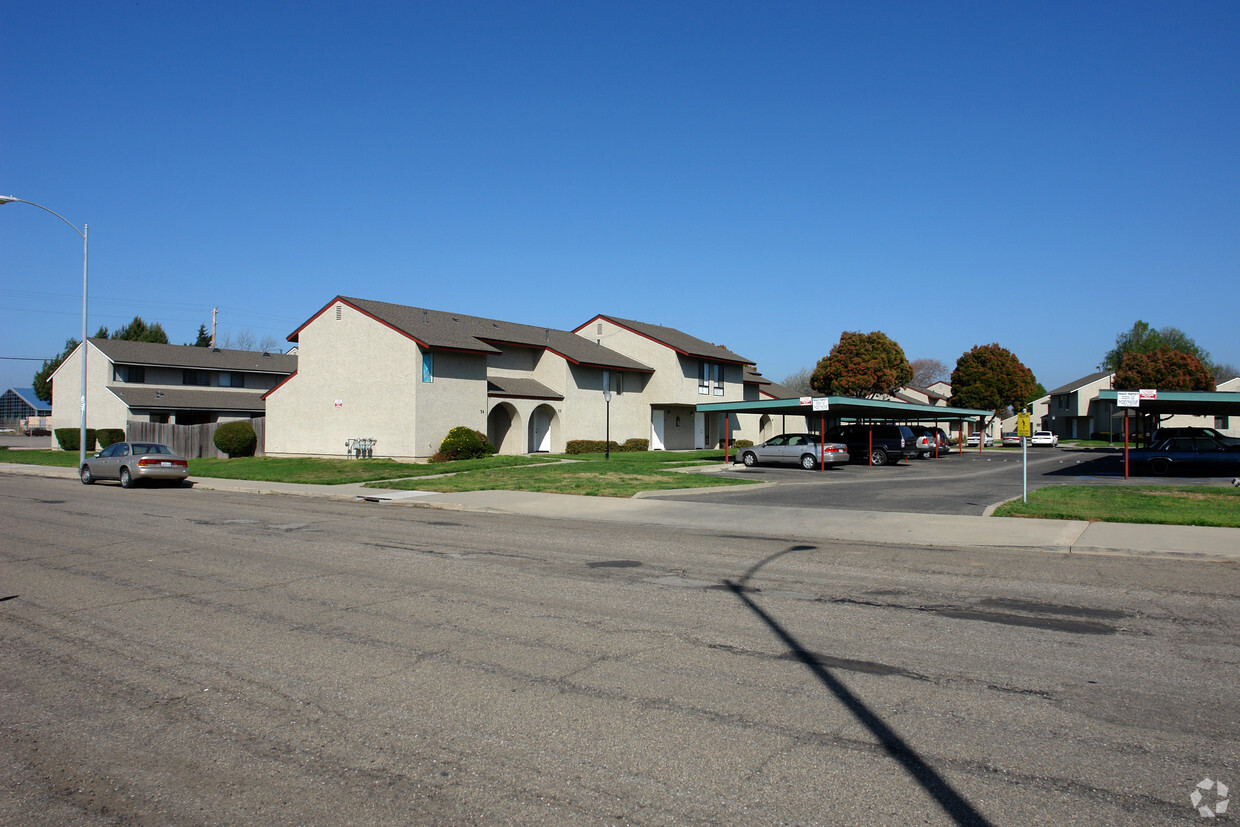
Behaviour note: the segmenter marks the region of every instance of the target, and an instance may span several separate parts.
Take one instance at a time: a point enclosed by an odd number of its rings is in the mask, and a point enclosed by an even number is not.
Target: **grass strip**
[[[424,480],[403,480],[368,484],[374,488],[452,492],[488,490],[508,490],[628,498],[641,491],[662,490],[746,484],[750,481],[697,474],[687,474],[659,468],[667,463],[653,462],[646,459],[631,461],[618,459],[614,457],[609,461],[601,459],[520,469],[500,469],[467,473],[449,477]],[[581,455],[574,455],[572,459],[580,459]]]
[[[433,464],[400,462],[388,459],[352,459],[252,457],[226,459],[206,458],[189,460],[190,476],[278,482],[333,485],[494,469],[541,463],[552,461],[541,457],[507,456],[494,455],[486,458]]]
[[[58,467],[76,468],[78,464],[79,451],[56,451],[49,449],[18,449],[0,451],[0,462],[6,463]]]
[[[1211,486],[1071,486],[1045,486],[1030,493],[1028,502],[1012,501],[1000,506],[995,512],[995,516],[1179,525],[1227,527],[1240,527],[1240,489]]]

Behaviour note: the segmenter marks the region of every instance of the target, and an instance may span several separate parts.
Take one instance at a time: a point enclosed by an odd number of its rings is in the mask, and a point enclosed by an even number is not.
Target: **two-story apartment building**
[[[1115,412],[1114,404],[1098,400],[1098,391],[1112,389],[1114,373],[1102,371],[1093,373],[1050,391],[1045,414],[1041,418],[1040,429],[1053,431],[1060,439],[1089,439],[1094,433],[1114,431],[1113,416]],[[1035,426],[1039,420],[1035,417]]]
[[[484,433],[502,453],[562,452],[570,439],[647,438],[652,449],[716,445],[724,433],[721,418],[696,413],[698,400],[727,401],[743,399],[742,371],[748,359],[671,328],[600,315],[571,332],[410,306],[339,296],[319,310],[288,337],[298,343],[298,371],[265,394],[267,417],[266,450],[268,455],[339,455],[350,438],[376,439],[375,455],[402,458],[432,457],[450,428],[463,425]]]
[[[157,422],[187,425],[251,418],[264,415],[263,393],[294,371],[298,360],[294,355],[218,349],[95,338],[76,348],[52,374],[53,394],[52,428],[76,427],[80,424],[81,360],[84,346],[87,360],[87,428],[125,428],[129,421]]]

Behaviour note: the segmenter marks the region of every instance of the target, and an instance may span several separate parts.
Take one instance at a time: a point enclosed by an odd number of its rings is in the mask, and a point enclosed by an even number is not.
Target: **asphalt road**
[[[42,478],[0,477],[0,824],[449,823],[1197,824],[1189,793],[1206,777],[1240,785],[1240,567],[1215,562],[793,543],[772,528],[763,536],[705,533],[184,489],[123,489]]]
[[[987,507],[1021,495],[1025,485],[1020,450],[986,450],[978,453],[976,448],[937,459],[913,460],[882,467],[851,464],[810,472],[792,466],[762,466],[750,469],[736,463],[728,472],[749,480],[779,483],[772,487],[739,486],[655,496],[674,496],[679,500],[720,503],[941,514],[982,515]],[[1049,485],[1082,484],[1230,484],[1230,479],[1133,477],[1125,482],[1120,454],[1096,450],[1046,447],[1028,450],[1028,491]]]

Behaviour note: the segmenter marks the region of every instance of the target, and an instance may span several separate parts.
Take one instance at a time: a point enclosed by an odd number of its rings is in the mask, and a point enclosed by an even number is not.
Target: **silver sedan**
[[[118,442],[111,445],[87,459],[80,469],[81,483],[88,485],[100,479],[117,479],[123,488],[132,488],[139,480],[158,480],[179,482],[188,476],[187,460],[174,454],[167,446],[155,443]]]
[[[820,446],[818,434],[801,433],[803,434],[782,434],[772,438],[761,444],[738,449],[736,458],[750,468],[760,463],[795,463],[809,471],[822,466],[848,463],[849,457],[846,445],[838,443],[828,443],[824,446]]]

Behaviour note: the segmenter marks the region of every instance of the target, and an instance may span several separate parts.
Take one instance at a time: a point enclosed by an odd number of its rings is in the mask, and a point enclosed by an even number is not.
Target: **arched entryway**
[[[529,423],[527,449],[528,453],[543,452],[550,452],[558,441],[558,434],[559,420],[553,407],[544,404],[537,407],[531,414]]]
[[[764,414],[760,417],[759,428],[759,441],[764,442],[774,436],[774,430],[772,421],[770,415]]]
[[[524,442],[521,437],[523,429],[521,417],[515,406],[505,401],[495,406],[488,415],[487,426],[487,438],[500,454],[519,454],[524,452]]]

